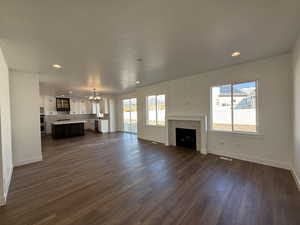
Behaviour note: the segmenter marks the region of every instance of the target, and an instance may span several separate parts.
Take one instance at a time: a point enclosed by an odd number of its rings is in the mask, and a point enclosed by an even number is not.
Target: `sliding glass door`
[[[137,133],[137,102],[136,98],[132,98],[130,99],[124,99],[123,102],[123,123],[124,131],[129,132]]]

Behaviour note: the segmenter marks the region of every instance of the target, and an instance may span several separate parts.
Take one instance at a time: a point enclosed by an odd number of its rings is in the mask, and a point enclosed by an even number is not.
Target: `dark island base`
[[[72,137],[79,136],[83,136],[85,135],[84,128],[84,123],[71,123],[69,124],[62,124],[56,125],[52,124],[52,134],[53,138],[58,139]]]

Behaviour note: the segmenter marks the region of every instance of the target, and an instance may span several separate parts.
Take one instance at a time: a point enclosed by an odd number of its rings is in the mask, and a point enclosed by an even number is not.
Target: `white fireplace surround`
[[[207,115],[202,114],[204,115],[190,116],[167,116],[166,123],[166,127],[167,127],[166,131],[167,133],[166,138],[167,136],[166,145],[168,146],[172,145],[176,145],[174,138],[176,128],[183,128],[190,129],[188,128],[196,129],[197,152],[198,151],[199,151],[203,154],[207,155]],[[186,123],[190,121],[194,123]]]

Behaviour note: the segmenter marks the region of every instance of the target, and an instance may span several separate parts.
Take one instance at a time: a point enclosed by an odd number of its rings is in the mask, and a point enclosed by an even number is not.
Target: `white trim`
[[[0,206],[2,206],[6,205],[7,200],[7,196],[8,194],[11,181],[13,172],[13,167],[11,164],[8,177],[8,180],[5,181],[8,182],[4,184],[7,186],[3,188],[5,189],[4,191],[4,195],[0,197]]]
[[[209,153],[215,154],[215,155],[228,157],[240,160],[256,163],[269,166],[280,168],[284,169],[291,170],[292,166],[290,163],[285,163],[274,161],[275,160],[263,159],[246,155],[242,154],[230,153],[226,152],[214,151],[209,151]]]
[[[163,125],[154,125],[146,124],[146,127],[152,127],[165,128],[167,126]]]
[[[195,121],[202,121],[203,119],[203,117],[207,117],[207,115],[205,114],[198,114],[200,115],[190,116],[170,115],[167,117],[167,120],[180,120]]]
[[[213,129],[214,130],[209,130],[209,132],[221,133],[226,134],[240,135],[251,136],[259,136],[263,137],[264,135],[265,134],[254,132],[240,132],[236,131],[232,132],[232,131],[219,130]]]
[[[131,133],[135,133],[136,135],[137,131],[135,132],[131,131],[127,131],[123,130],[125,129],[124,122],[125,124],[124,113],[124,103],[125,99],[127,101],[129,101],[129,106],[131,109],[132,105],[132,99],[135,99],[136,105],[135,103],[137,109],[137,97],[132,97],[134,98],[126,98],[122,99],[122,132]],[[131,125],[131,110],[129,114],[130,116],[130,127]],[[137,117],[136,121],[138,121],[138,114]]]
[[[117,131],[119,132],[131,134],[137,135],[137,132],[123,131]]]
[[[9,195],[8,194],[11,181],[13,172],[13,165],[11,165],[10,168],[9,175],[8,179],[9,179],[7,184],[5,196]]]
[[[215,87],[230,85],[231,87],[231,127],[232,127],[231,131],[224,131],[223,132],[231,133],[236,134],[247,134],[254,135],[252,134],[262,135],[261,133],[262,131],[260,117],[261,114],[260,109],[261,109],[259,100],[260,94],[259,85],[259,81],[260,80],[257,79],[253,80],[244,81],[232,82],[228,82],[223,84],[212,86],[210,88],[210,112],[209,131],[213,131],[222,132],[222,131],[222,130],[213,129],[213,115],[212,96],[212,89]],[[256,115],[256,130],[255,132],[239,131],[235,131],[234,128],[234,119],[233,100],[233,86],[237,84],[248,83],[250,82],[255,82],[256,87],[255,90],[255,97],[256,111],[255,109]]]
[[[174,121],[196,121],[200,123],[200,144],[199,148],[197,145],[197,151],[198,151],[205,155],[207,154],[208,133],[207,124],[207,115],[202,113],[201,113],[197,115],[188,116],[176,115],[168,115],[166,119],[167,125],[166,133],[166,137],[167,139],[165,144],[168,146],[170,145],[169,128],[170,124],[169,122],[173,120]]]
[[[203,148],[201,148],[201,154],[205,155],[209,154],[207,152],[207,149]]]
[[[295,169],[292,169],[291,172],[295,181],[296,184],[299,192],[300,192],[300,178],[297,173]]]
[[[6,205],[6,196],[1,196],[0,199],[0,206],[2,206]]]
[[[22,161],[16,162],[14,162],[14,167],[22,166],[25,165],[33,163],[42,161],[43,160],[42,156],[39,157],[30,159]]]
[[[157,94],[149,95],[146,96],[146,120],[145,127],[160,127],[165,128],[166,126],[167,107],[166,94],[162,93],[161,94]],[[164,125],[159,125],[158,122],[158,116],[157,105],[158,107],[157,101],[158,103],[157,98],[159,96],[164,96],[165,100],[164,102],[165,106],[165,118],[164,123],[165,121]],[[154,125],[147,123],[149,122],[148,118],[149,114],[148,109],[148,97],[152,97],[154,96],[155,98],[155,110],[156,120],[156,124]]]
[[[166,144],[166,143],[160,141],[148,139],[141,136],[138,136],[138,139],[145,141],[152,142],[154,142],[168,146]]]

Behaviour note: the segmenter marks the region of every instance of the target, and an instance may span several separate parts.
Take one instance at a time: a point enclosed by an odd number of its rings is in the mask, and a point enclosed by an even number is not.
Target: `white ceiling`
[[[0,0],[0,46],[3,50],[10,68],[25,71],[40,72],[41,90],[46,93],[54,92],[62,94],[71,90],[75,93],[84,95],[94,87],[103,93],[109,93],[116,94],[132,90],[136,87],[135,80],[141,80],[141,86],[148,84],[195,74],[213,69],[288,52],[300,31],[300,0],[125,0],[92,0],[88,1],[78,0],[28,0],[24,1],[16,0]],[[234,50],[240,50],[242,55],[236,59],[230,56]],[[63,65],[63,69],[58,70],[51,67],[54,63]],[[138,62],[136,58],[142,58],[142,62]]]

